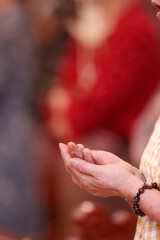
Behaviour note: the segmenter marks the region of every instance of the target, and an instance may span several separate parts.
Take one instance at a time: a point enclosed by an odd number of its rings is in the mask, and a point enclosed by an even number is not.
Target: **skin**
[[[86,148],[81,144],[76,145],[76,144],[71,142],[67,144],[69,145],[61,144],[59,145],[66,169],[71,176],[74,183],[78,184],[79,186],[81,182],[81,187],[93,195],[102,197],[119,196],[125,199],[128,199],[129,202],[133,202],[132,201],[128,193],[127,195],[124,189],[125,189],[126,182],[130,184],[130,178],[136,179],[137,183],[140,187],[143,184],[140,178],[137,177],[134,170],[132,166],[111,153],[102,151],[91,151],[90,149]],[[109,179],[109,181],[105,180]]]
[[[100,151],[94,151],[84,147],[82,144],[77,144],[70,142],[66,145],[61,143],[59,145],[61,153],[66,169],[71,176],[73,182],[93,195],[101,197],[119,196],[123,198],[128,201],[130,205],[133,205],[133,198],[137,193],[139,188],[143,187],[143,182],[140,178],[136,173],[133,166],[127,163],[113,154],[108,152]],[[141,195],[141,199],[139,202],[139,206],[142,211],[152,219],[156,221],[160,225],[160,192],[154,189],[150,190],[152,191],[147,190]],[[160,0],[153,0],[152,3],[157,6],[160,6]],[[158,13],[156,17],[160,18],[159,15]]]
[[[127,163],[115,155],[108,152],[100,151],[93,151],[85,147],[81,144],[69,143],[67,145],[60,143],[59,145],[61,152],[62,157],[67,171],[71,176],[73,182],[93,195],[100,197],[104,197],[119,196],[128,201],[131,206],[133,206],[133,198],[137,193],[139,188],[143,187],[143,182],[136,174],[134,170],[133,166]],[[140,209],[147,215],[158,223],[160,224],[160,193],[156,190],[152,189],[152,191],[145,191],[145,193],[141,195],[141,200],[139,204]]]

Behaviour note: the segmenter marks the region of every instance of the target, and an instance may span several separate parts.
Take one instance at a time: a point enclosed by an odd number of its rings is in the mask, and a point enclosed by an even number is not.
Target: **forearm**
[[[140,210],[142,211],[148,216],[155,221],[160,224],[160,192],[154,189],[149,190],[147,189],[146,189],[143,194],[140,195],[140,200],[138,203]],[[138,191],[138,189],[142,187],[144,182],[135,176],[131,176],[127,182],[123,190],[122,190],[124,198],[125,198],[130,204],[132,208],[134,202],[134,198],[136,195]]]

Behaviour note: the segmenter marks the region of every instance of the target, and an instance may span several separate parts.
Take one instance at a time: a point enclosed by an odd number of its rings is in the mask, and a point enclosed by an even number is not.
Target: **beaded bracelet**
[[[150,184],[150,183],[145,182],[143,186],[141,187],[143,188],[138,189],[138,192],[134,198],[134,201],[133,208],[135,212],[135,214],[142,217],[145,216],[144,212],[142,212],[139,208],[138,202],[140,201],[140,195],[144,193],[145,189],[149,189],[150,190],[154,188],[155,189],[159,191],[160,191],[160,188],[159,188],[157,183],[155,182]]]

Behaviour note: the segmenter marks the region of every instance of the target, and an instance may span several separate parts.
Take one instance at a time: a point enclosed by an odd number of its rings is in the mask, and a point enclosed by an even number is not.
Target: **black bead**
[[[140,216],[143,217],[146,215],[141,211]]]
[[[139,206],[139,205],[134,203],[133,207],[134,209],[137,208],[138,210]]]
[[[158,189],[158,186],[156,182],[153,183],[153,188],[156,189]]]
[[[139,201],[140,199],[140,197],[139,196],[135,196],[134,199],[135,201]]]
[[[135,210],[135,214],[138,215],[140,215],[141,211],[138,209],[139,210]]]
[[[140,197],[141,193],[139,191],[136,196],[139,197]]]
[[[147,187],[144,183],[144,187],[143,185],[144,189],[147,189]]]

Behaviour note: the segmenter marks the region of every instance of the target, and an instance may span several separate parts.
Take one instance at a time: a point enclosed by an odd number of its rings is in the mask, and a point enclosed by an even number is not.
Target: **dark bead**
[[[139,205],[134,203],[133,207],[134,209],[137,208],[138,210],[139,206]]]
[[[141,194],[144,193],[144,188],[140,188],[139,190],[138,188],[138,192]]]
[[[143,188],[146,189],[147,187],[145,184],[145,182]]]
[[[139,201],[140,199],[140,197],[136,196],[134,198],[135,201]]]
[[[138,215],[140,215],[141,211],[138,209],[139,210],[135,210],[135,214]]]
[[[141,211],[140,216],[143,217],[146,215]]]
[[[138,208],[133,209],[136,211],[140,209]]]
[[[138,204],[138,201],[134,201],[134,204]]]
[[[153,188],[156,189],[158,189],[158,186],[156,182],[153,183]]]
[[[140,197],[140,193],[138,192],[136,196],[139,197]]]

